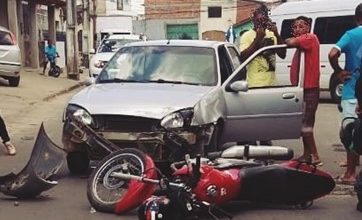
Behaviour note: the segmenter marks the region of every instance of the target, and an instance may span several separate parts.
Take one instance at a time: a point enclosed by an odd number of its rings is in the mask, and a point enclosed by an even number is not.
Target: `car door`
[[[286,49],[285,45],[281,46],[271,46],[260,49],[242,63],[225,82],[222,86],[225,104],[223,132],[221,138],[222,142],[241,141],[269,140],[298,138],[301,134],[301,130],[303,111],[303,87],[302,89],[303,76],[300,74],[299,84],[295,86],[277,79],[278,75],[286,74],[275,68],[276,77],[276,81],[275,85],[266,87],[248,88],[247,81],[239,80],[244,78],[239,76],[247,73],[247,65],[258,56],[266,52],[275,52],[277,48],[287,51],[287,55],[291,52],[291,48]],[[304,74],[304,64],[300,64],[299,72]],[[303,57],[299,60],[304,60]]]

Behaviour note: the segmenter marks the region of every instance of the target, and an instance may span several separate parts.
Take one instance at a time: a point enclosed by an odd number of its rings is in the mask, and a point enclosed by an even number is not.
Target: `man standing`
[[[276,26],[271,21],[268,16],[268,8],[264,5],[260,5],[253,13],[252,21],[254,26],[254,28],[242,34],[240,41],[240,54],[242,59],[245,60],[256,51],[262,47],[284,43],[277,30]],[[275,83],[275,54],[266,53],[257,57],[247,65],[247,80],[249,87],[259,87],[270,86]],[[278,50],[277,52],[280,57],[285,58],[285,50]]]
[[[331,50],[329,53],[329,60],[332,67],[343,83],[341,106],[342,106],[342,118],[352,117],[357,118],[356,112],[355,111],[357,102],[355,94],[355,90],[356,80],[360,77],[359,69],[361,60],[362,46],[362,3],[356,7],[355,14],[355,19],[357,27],[345,33]],[[346,184],[353,184],[356,180],[356,166],[359,159],[359,156],[352,151],[348,151],[348,146],[345,146],[347,153],[347,167],[346,171],[339,181]],[[339,58],[342,53],[344,53],[346,58],[345,68],[343,70],[339,64]]]
[[[48,40],[48,44],[45,48],[45,57],[43,70],[42,75],[45,75],[45,71],[47,67],[48,62],[50,62],[50,65],[55,65],[55,61],[56,57],[59,57],[59,55],[54,44],[53,44],[52,40]]]
[[[240,42],[240,55],[242,60],[246,59],[259,49],[263,47],[268,46],[284,43],[277,30],[276,25],[272,23],[268,15],[268,9],[265,5],[261,5],[253,12],[252,23],[253,21],[254,28],[245,32],[241,35]],[[246,77],[248,84],[249,88],[256,87],[261,87],[270,86],[275,83],[275,53],[265,52],[258,56],[253,59],[247,66],[247,73]],[[259,145],[272,145],[271,140],[262,140]],[[279,57],[284,58],[285,56],[285,50],[278,50],[277,53]]]
[[[299,80],[299,76],[297,68],[299,67],[300,59],[300,50],[304,51],[305,59],[305,69],[303,86],[304,88],[304,111],[302,131],[303,149],[303,154],[298,160],[310,162],[316,165],[322,165],[316,146],[314,135],[315,116],[319,100],[319,85],[320,71],[319,67],[320,47],[319,41],[316,35],[311,33],[310,32],[311,19],[303,16],[300,16],[295,19],[292,25],[293,37],[286,40],[287,46],[297,47],[297,50],[293,57],[291,69],[291,82],[293,85],[297,85]]]

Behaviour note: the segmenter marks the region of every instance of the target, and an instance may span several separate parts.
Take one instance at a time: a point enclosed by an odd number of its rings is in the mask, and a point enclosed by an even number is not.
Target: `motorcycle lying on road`
[[[335,188],[335,182],[329,174],[320,170],[314,165],[295,160],[290,160],[293,156],[293,151],[284,147],[276,146],[260,147],[262,146],[235,145],[223,151],[210,153],[204,158],[198,156],[192,159],[186,156],[184,160],[170,164],[173,171],[172,177],[167,177],[156,167],[152,158],[141,151],[136,149],[123,149],[115,151],[104,158],[92,172],[88,180],[87,191],[88,200],[95,209],[99,211],[122,214],[139,207],[139,219],[183,219],[191,217],[196,217],[203,213],[208,213],[213,219],[218,219],[216,212],[231,218],[229,214],[217,207],[231,201],[240,201],[263,202],[278,204],[297,205],[303,208],[309,207],[314,200],[330,193]],[[279,163],[274,163],[275,160],[285,160]]]

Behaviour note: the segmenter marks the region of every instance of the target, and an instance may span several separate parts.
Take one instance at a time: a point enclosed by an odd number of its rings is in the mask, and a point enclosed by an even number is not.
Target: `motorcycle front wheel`
[[[114,213],[115,206],[123,197],[127,193],[129,180],[125,180],[112,176],[112,172],[120,172],[139,176],[143,174],[145,170],[145,155],[142,151],[135,149],[122,149],[110,154],[100,161],[96,169],[93,170],[88,180],[87,189],[87,197],[93,208],[98,211],[110,213]]]

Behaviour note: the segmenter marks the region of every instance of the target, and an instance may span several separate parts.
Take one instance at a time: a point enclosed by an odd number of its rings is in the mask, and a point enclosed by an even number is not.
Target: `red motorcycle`
[[[99,166],[93,171],[88,181],[87,193],[89,201],[96,210],[121,214],[138,207],[139,219],[183,219],[191,217],[196,217],[203,213],[208,213],[213,219],[218,219],[217,215],[225,215],[231,219],[231,215],[219,208],[218,205],[224,204],[230,201],[242,200],[256,202],[264,202],[295,205],[305,208],[309,207],[314,200],[330,193],[335,188],[335,183],[332,177],[311,164],[291,159],[294,152],[284,147],[274,146],[233,146],[221,152],[208,153],[207,158],[198,157],[191,159],[186,156],[184,161],[176,162],[170,165],[173,171],[172,177],[166,177],[159,171],[150,157],[136,149],[124,149],[111,153],[101,161]],[[288,160],[280,163],[274,163],[275,160]]]

